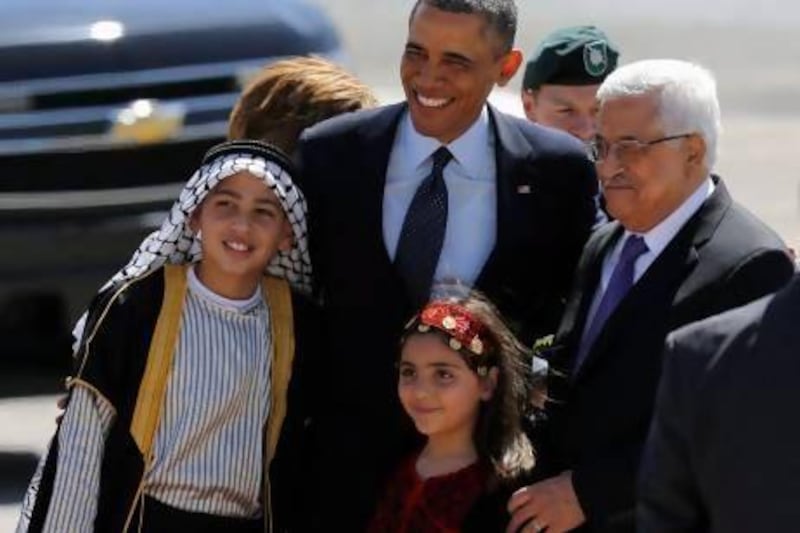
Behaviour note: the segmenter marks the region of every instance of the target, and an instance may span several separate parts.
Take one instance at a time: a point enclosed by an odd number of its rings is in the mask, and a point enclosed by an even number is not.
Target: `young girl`
[[[513,336],[489,302],[474,293],[465,297],[451,297],[431,301],[406,327],[399,364],[398,393],[404,409],[426,441],[421,449],[405,460],[390,480],[369,528],[370,532],[410,532],[503,531],[507,520],[505,504],[518,479],[533,467],[533,449],[520,426],[527,397],[527,380],[524,361],[528,359],[528,352]]]

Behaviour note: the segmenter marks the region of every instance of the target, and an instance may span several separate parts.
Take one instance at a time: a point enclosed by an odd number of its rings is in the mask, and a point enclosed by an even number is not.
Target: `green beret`
[[[549,35],[543,40],[527,64],[523,82],[523,89],[535,89],[544,84],[573,85],[591,85],[600,83],[617,67],[618,51],[603,32],[594,26],[578,26],[560,29]]]

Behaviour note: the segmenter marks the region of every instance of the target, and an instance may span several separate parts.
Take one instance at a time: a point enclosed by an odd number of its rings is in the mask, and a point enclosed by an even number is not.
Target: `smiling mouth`
[[[451,103],[455,99],[451,98],[435,98],[423,96],[423,95],[416,91],[414,91],[414,95],[417,102],[421,106],[425,108],[434,109],[439,109],[443,108]]]
[[[236,252],[243,253],[249,252],[253,250],[253,248],[244,243],[237,241],[223,241],[224,246],[229,249]]]

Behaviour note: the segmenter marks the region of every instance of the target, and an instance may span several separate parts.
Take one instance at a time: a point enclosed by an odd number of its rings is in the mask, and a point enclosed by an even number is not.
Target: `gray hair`
[[[440,10],[453,13],[477,14],[485,18],[490,28],[501,38],[505,53],[513,48],[517,27],[518,12],[515,0],[417,0],[410,14],[410,21],[421,4],[426,4]]]
[[[720,111],[715,80],[710,71],[699,65],[686,61],[670,59],[657,59],[637,61],[620,67],[607,77],[597,92],[597,98],[600,104],[616,98],[654,94],[658,96],[658,115],[665,135],[677,135],[687,133],[698,133],[703,139],[707,148],[704,162],[709,171],[714,167],[718,153],[718,138],[721,130]]]

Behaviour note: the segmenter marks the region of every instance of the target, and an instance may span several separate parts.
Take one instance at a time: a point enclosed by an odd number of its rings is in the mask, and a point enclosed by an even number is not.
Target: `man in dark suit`
[[[732,200],[721,178],[711,174],[715,157],[719,114],[714,78],[703,68],[677,60],[640,61],[619,68],[607,78],[599,90],[598,134],[593,143],[593,153],[609,211],[616,220],[601,228],[590,238],[579,263],[574,287],[556,337],[556,346],[550,365],[564,375],[551,383],[549,417],[538,442],[537,482],[514,495],[508,505],[514,515],[509,531],[515,531],[526,522],[525,531],[563,532],[583,525],[586,531],[634,531],[634,488],[639,459],[650,422],[666,334],[677,327],[749,302],[783,286],[794,270],[783,243],[771,230]]]
[[[400,71],[406,98],[404,103],[336,118],[309,130],[300,143],[298,156],[311,215],[311,243],[317,290],[324,303],[328,347],[317,390],[320,408],[310,425],[318,446],[310,457],[314,498],[314,528],[335,527],[357,532],[371,513],[384,476],[402,451],[401,430],[404,423],[396,392],[396,351],[403,324],[428,297],[434,280],[455,279],[486,292],[527,340],[556,328],[572,273],[595,217],[596,176],[581,144],[570,136],[500,113],[485,102],[493,86],[506,84],[520,66],[521,54],[512,47],[516,25],[516,9],[513,0],[422,0],[414,6]]]
[[[800,279],[796,277],[788,287],[773,297],[767,297],[740,308],[686,327],[670,335],[664,360],[664,368],[650,436],[644,452],[640,474],[637,516],[639,532],[708,532],[741,533],[757,531],[792,532],[800,529],[800,430],[795,422],[800,398],[800,328],[796,325],[800,311]]]

